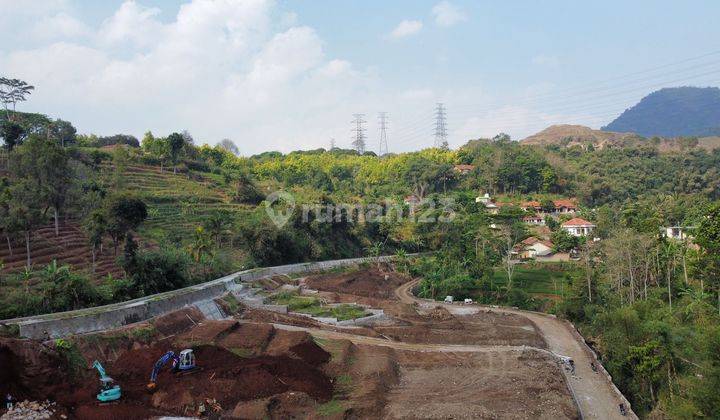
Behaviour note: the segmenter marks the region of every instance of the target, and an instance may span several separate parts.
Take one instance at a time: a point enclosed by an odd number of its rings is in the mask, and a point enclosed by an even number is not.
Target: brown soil
[[[556,363],[547,355],[529,349],[525,352],[471,353],[423,353],[402,351],[397,353],[400,370],[400,384],[389,392],[387,405],[384,414],[384,418],[481,418],[514,419],[577,419],[578,414]]]
[[[31,238],[31,249],[32,265],[41,267],[47,264],[56,259],[59,265],[66,264],[71,265],[76,269],[90,271],[92,264],[92,251],[85,234],[78,222],[61,220],[58,237],[55,235],[54,224],[49,224],[41,227],[34,232]],[[23,269],[26,263],[25,241],[16,240],[12,242],[12,256],[3,236],[0,248],[0,258],[4,263],[3,273],[17,272]],[[117,265],[112,244],[106,243],[102,252],[98,252],[96,258],[96,271],[95,278],[100,279],[110,274],[117,278],[123,275],[121,267]]]
[[[0,339],[0,396],[9,392],[18,399],[41,400],[49,399],[57,402],[61,412],[66,413],[72,418],[91,419],[122,418],[145,418],[158,415],[193,415],[200,403],[206,399],[215,399],[225,413],[230,415],[238,404],[256,400],[266,400],[265,410],[274,419],[291,413],[314,412],[314,406],[332,398],[334,387],[332,379],[324,370],[331,355],[314,343],[307,333],[296,331],[277,331],[268,324],[239,324],[235,321],[203,321],[181,334],[145,345],[130,338],[132,334],[84,336],[75,340],[84,357],[87,369],[72,377],[68,372],[66,361],[51,346],[47,347],[33,340]],[[154,394],[147,393],[146,388],[152,368],[157,359],[169,349],[179,350],[193,345],[199,369],[187,375],[174,375],[167,366],[158,377],[158,388]],[[97,374],[89,367],[96,357],[101,357],[107,371],[122,387],[123,396],[117,403],[100,406],[95,397],[98,390]],[[185,329],[183,317],[176,313],[161,320],[162,329],[167,332]]]
[[[174,335],[193,328],[196,324],[204,320],[204,316],[196,307],[190,307],[175,311],[170,313],[153,319],[152,324],[159,333],[164,336]]]
[[[390,271],[381,271],[375,268],[364,270],[338,274],[324,274],[307,277],[304,282],[309,288],[319,290],[351,294],[359,296],[387,299],[395,299],[394,292],[396,288],[410,280],[408,277],[399,273]]]

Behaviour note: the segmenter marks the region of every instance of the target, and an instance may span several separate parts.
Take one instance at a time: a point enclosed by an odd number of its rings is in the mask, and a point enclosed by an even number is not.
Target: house
[[[574,218],[569,220],[561,225],[562,228],[567,231],[570,235],[578,237],[583,237],[588,235],[595,229],[596,225],[588,221],[581,218]]]
[[[521,204],[520,206],[522,210],[527,211],[541,212],[542,210],[542,206],[540,202],[536,201],[529,201]]]
[[[573,214],[578,210],[577,205],[575,199],[560,199],[556,200],[552,200],[555,208],[554,212],[557,214]]]
[[[483,204],[488,212],[489,213],[494,215],[498,214],[499,207],[493,202],[489,194],[485,193],[484,195],[476,197],[475,202],[478,203]]]
[[[532,225],[544,226],[545,225],[545,221],[543,217],[539,214],[535,214],[535,215],[528,216],[524,216],[522,220],[523,220],[524,223]]]
[[[518,255],[524,259],[548,256],[552,254],[554,245],[549,241],[540,239],[536,237],[529,237],[521,242],[518,247]]]
[[[476,166],[472,165],[464,164],[460,164],[458,165],[454,165],[454,170],[462,175],[464,175],[468,174],[474,170]]]
[[[670,226],[661,228],[661,234],[665,237],[681,241],[684,241],[692,238],[688,231],[696,228],[693,226]]]

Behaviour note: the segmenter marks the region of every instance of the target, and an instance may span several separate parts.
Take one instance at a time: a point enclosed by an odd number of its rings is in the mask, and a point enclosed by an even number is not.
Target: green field
[[[526,264],[516,266],[513,278],[513,287],[519,288],[528,293],[535,295],[546,295],[563,296],[563,293],[567,293],[569,285],[568,275],[577,271],[579,269],[572,263],[544,263],[542,264]],[[500,268],[494,271],[492,280],[495,286],[503,285],[507,285],[507,272]]]

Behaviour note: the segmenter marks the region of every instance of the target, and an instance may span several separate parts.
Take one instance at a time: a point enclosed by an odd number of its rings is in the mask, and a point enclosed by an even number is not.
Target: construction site
[[[301,276],[269,276],[251,282],[252,298],[228,294],[215,300],[223,315],[212,320],[193,305],[121,328],[52,339],[0,338],[0,395],[11,395],[14,408],[1,411],[2,418],[123,419],[175,417],[200,418],[459,418],[532,419],[621,418],[618,407],[626,402],[598,367],[599,363],[569,324],[546,315],[469,304],[432,302],[416,298],[412,293],[416,280],[395,271],[390,263]]]

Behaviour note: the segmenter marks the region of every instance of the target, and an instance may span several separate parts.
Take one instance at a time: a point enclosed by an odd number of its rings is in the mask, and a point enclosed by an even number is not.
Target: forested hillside
[[[657,136],[671,137],[688,136],[696,136],[700,137],[720,135],[720,89],[716,87],[701,88],[693,87],[679,87],[675,88],[665,88],[650,94],[642,99],[639,103],[625,111],[613,121],[601,129],[606,131],[621,132],[632,132],[646,137]]]
[[[141,140],[127,135],[104,137],[76,134],[71,123],[39,115],[8,112],[2,121],[3,152],[0,161],[0,237],[3,241],[0,266],[0,318],[65,310],[124,300],[212,279],[240,268],[365,255],[398,254],[398,267],[422,278],[418,293],[435,299],[447,295],[552,312],[575,321],[602,356],[613,377],[641,415],[661,413],[675,417],[712,416],[720,406],[715,390],[720,383],[720,226],[720,150],[706,150],[689,141],[682,150],[661,150],[662,144],[648,140],[596,149],[583,144],[534,146],[517,143],[505,135],[470,141],[457,150],[433,149],[381,156],[341,149],[267,153],[243,158],[222,146],[201,145],[186,131],[157,136],[148,132]],[[571,217],[546,218],[542,227],[527,224],[525,217],[535,215],[523,202],[531,201],[541,208],[552,208],[554,201],[577,203],[576,215],[595,223],[594,239],[570,236],[559,225]],[[577,252],[578,258],[561,264],[515,266],[517,243],[536,234],[551,240],[555,252]],[[675,242],[659,234],[667,225],[693,228],[692,242]],[[486,192],[499,206],[493,213],[475,198]],[[415,251],[434,251],[433,255],[413,262],[402,256]],[[290,208],[285,224],[268,216]]]

